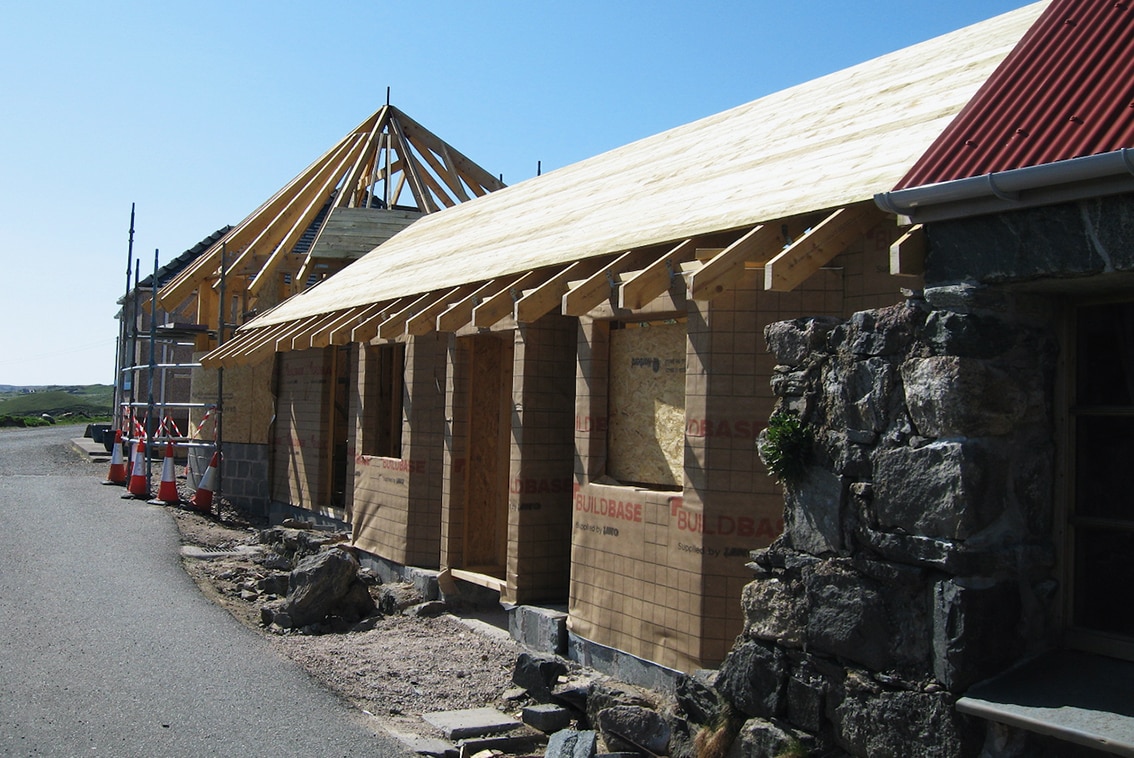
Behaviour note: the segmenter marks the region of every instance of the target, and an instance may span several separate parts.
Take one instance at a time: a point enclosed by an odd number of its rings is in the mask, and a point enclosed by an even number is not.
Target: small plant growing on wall
[[[768,426],[761,437],[759,452],[770,473],[781,483],[790,484],[797,482],[802,478],[809,459],[813,440],[813,434],[794,411],[783,410],[775,413],[770,417]]]

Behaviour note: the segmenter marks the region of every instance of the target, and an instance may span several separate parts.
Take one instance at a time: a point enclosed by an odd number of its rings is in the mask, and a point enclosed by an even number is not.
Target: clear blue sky
[[[561,166],[1027,4],[1025,0],[952,0],[773,2],[769,0],[640,0],[549,2],[534,0],[381,0],[322,2],[207,0],[185,3],[12,0],[5,5],[0,65],[0,252],[5,274],[0,306],[0,384],[85,384],[113,382],[117,300],[124,293],[130,204],[137,203],[135,250],[148,274],[156,248],[163,264],[223,225],[238,222],[385,101],[387,85],[394,104],[509,184]]]

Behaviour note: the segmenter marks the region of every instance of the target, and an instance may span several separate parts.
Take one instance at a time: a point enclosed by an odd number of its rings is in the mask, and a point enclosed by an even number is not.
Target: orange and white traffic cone
[[[217,476],[217,470],[220,464],[220,453],[215,451],[206,470],[199,483],[195,493],[190,499],[190,505],[199,511],[211,512],[213,493]]]
[[[156,500],[148,501],[152,504],[179,504],[181,501],[176,482],[176,477],[174,463],[174,447],[172,442],[167,442],[162,469],[162,476]]]
[[[123,485],[127,483],[128,476],[122,453],[122,447],[121,430],[115,430],[115,437],[112,450],[111,462],[107,479],[103,484],[112,485]]]
[[[138,440],[135,444],[132,473],[127,486],[129,494],[137,498],[145,499],[149,497],[149,488],[146,473],[146,455],[145,444],[144,440]]]

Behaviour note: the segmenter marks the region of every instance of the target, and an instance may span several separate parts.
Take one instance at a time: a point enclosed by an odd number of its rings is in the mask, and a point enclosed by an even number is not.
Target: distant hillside
[[[23,387],[0,385],[0,417],[27,418],[47,414],[55,418],[78,417],[85,419],[105,418],[112,414],[114,387],[107,385]]]

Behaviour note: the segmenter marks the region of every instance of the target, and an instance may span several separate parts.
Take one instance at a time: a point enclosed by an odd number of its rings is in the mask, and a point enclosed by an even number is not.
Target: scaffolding
[[[187,459],[194,459],[193,450],[203,450],[206,462],[220,450],[220,418],[222,385],[218,383],[216,402],[192,401],[193,372],[202,366],[193,358],[199,337],[214,334],[205,325],[171,322],[168,313],[158,308],[157,295],[159,283],[158,249],[154,251],[154,271],[149,283],[148,311],[143,307],[142,290],[146,288],[140,277],[140,261],[133,261],[134,209],[132,205],[125,296],[122,301],[115,383],[115,428],[121,430],[123,440],[129,444],[143,443],[146,457],[147,490],[151,487],[151,472],[157,446],[163,444],[185,452]],[[211,440],[202,434],[212,421]],[[201,416],[194,427],[194,411]],[[135,283],[131,289],[131,272]]]

